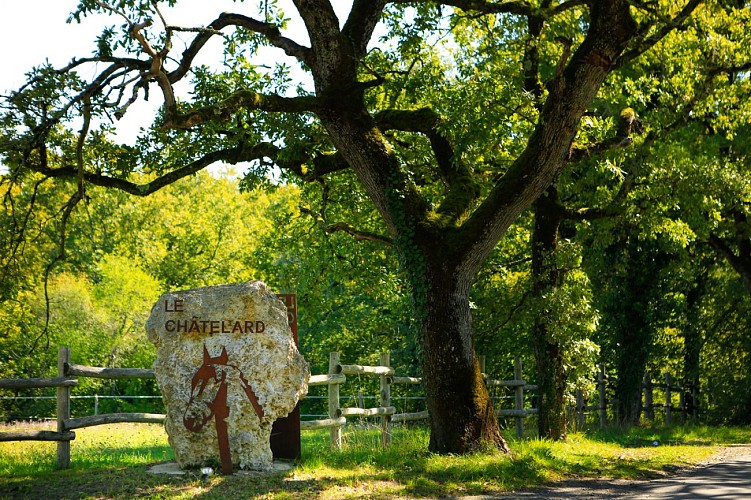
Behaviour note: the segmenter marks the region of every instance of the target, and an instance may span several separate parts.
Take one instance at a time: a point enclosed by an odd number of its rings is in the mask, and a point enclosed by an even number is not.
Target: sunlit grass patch
[[[168,445],[163,426],[154,424],[131,424],[124,423],[76,429],[76,438],[71,443],[71,467],[96,468],[94,467],[118,467],[150,464],[173,459],[173,454]],[[26,475],[53,470],[56,465],[57,442],[22,441],[20,442],[0,442],[0,475]],[[22,427],[27,430],[55,430],[55,423],[41,423],[37,424],[27,424]]]
[[[232,476],[213,475],[205,482],[195,473],[177,477],[157,476],[147,472],[147,466],[173,458],[163,428],[157,425],[119,424],[80,429],[71,447],[72,469],[55,471],[55,443],[32,442],[0,443],[0,498],[58,498],[63,491],[80,498],[192,498],[198,496],[208,499],[261,498],[352,498],[435,497],[502,493],[567,478],[607,477],[620,478],[649,478],[679,467],[704,461],[717,449],[716,443],[751,443],[751,428],[721,429],[702,427],[670,428],[609,429],[590,434],[571,434],[566,442],[509,438],[511,454],[488,450],[466,455],[436,455],[428,451],[429,433],[425,427],[396,427],[392,429],[392,445],[384,449],[380,444],[380,429],[374,426],[366,428],[352,423],[343,431],[343,451],[331,450],[328,430],[302,433],[302,460],[288,473],[262,477],[236,474]]]

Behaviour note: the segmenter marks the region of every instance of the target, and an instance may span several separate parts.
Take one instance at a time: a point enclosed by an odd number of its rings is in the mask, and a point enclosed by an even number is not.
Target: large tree
[[[286,174],[311,182],[338,170],[351,168],[381,218],[381,225],[397,251],[411,289],[416,321],[421,325],[424,381],[431,420],[430,449],[439,452],[467,452],[486,442],[506,450],[473,348],[469,293],[476,274],[514,220],[541,195],[566,165],[581,119],[610,73],[617,67],[624,67],[684,23],[703,2],[698,0],[646,2],[621,0],[516,1],[462,0],[353,0],[348,11],[336,10],[330,0],[296,0],[292,2],[306,33],[288,33],[276,2],[265,2],[255,18],[243,13],[223,13],[203,28],[171,26],[155,0],[81,0],[75,19],[101,11],[125,22],[120,29],[108,28],[99,39],[95,55],[74,60],[64,68],[37,67],[24,87],[4,101],[2,156],[14,179],[33,171],[48,177],[75,179],[61,217],[65,221],[86,197],[87,184],[111,187],[142,196],[217,162],[255,162],[247,181],[257,180],[273,163]],[[98,120],[127,114],[132,103],[158,92],[164,103],[152,129],[134,146],[114,145],[104,129],[95,130]],[[279,64],[266,72],[249,59],[262,45],[280,49],[312,79],[312,88],[289,85],[291,74]],[[224,69],[216,71],[194,63],[210,39],[225,33]],[[442,119],[482,114],[487,134],[458,130]],[[182,51],[174,47],[178,35],[191,36]],[[485,94],[471,94],[474,82],[485,82]],[[146,172],[150,180],[140,183],[131,177],[132,172]],[[385,32],[380,43],[373,36],[382,20]],[[190,82],[191,94],[180,93],[182,82]],[[537,99],[526,98],[528,88],[536,88]],[[440,40],[450,40],[441,51],[434,50]],[[467,60],[475,62],[474,74],[467,72]],[[250,14],[254,9],[242,3],[238,7]]]

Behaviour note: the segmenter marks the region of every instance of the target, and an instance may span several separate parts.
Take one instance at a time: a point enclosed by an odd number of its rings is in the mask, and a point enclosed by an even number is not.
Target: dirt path
[[[707,463],[691,468],[681,469],[668,477],[649,481],[614,480],[610,479],[566,480],[547,487],[518,491],[499,496],[483,496],[467,497],[463,500],[482,500],[495,498],[546,499],[581,498],[588,499],[700,499],[708,498],[723,499],[751,499],[751,446],[732,446],[724,448]]]

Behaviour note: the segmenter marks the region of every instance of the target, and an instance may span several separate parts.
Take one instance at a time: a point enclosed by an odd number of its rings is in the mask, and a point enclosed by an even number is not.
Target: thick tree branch
[[[220,102],[184,113],[174,112],[165,114],[164,129],[186,129],[210,121],[225,121],[229,119],[237,112],[242,109],[267,111],[268,112],[316,112],[320,107],[317,98],[305,96],[288,98],[272,94],[262,94],[249,90],[242,90],[237,92]]]
[[[582,116],[620,55],[635,34],[636,24],[631,16],[629,3],[624,0],[601,0],[590,3],[588,34],[571,57],[565,69],[548,87],[549,93],[541,112],[538,123],[524,151],[499,181],[483,202],[457,232],[453,239],[453,250],[464,269],[473,272],[480,267],[500,237],[518,215],[545,191],[565,165]]]
[[[384,8],[387,3],[387,0],[355,0],[348,18],[341,32],[353,43],[356,53],[359,57],[363,56],[366,52],[368,44],[372,36],[375,27],[379,21]]]
[[[346,100],[343,96],[354,91],[358,94],[363,90],[357,86],[357,74],[362,55],[360,47],[367,33],[365,24],[360,26],[364,30],[360,32],[361,40],[350,40],[340,29],[339,20],[329,0],[292,0],[304,23],[311,42],[311,55],[309,63],[314,79],[317,93],[321,96],[327,96],[334,108]],[[376,0],[371,7],[356,6],[359,12],[366,12],[379,4],[381,0]],[[354,30],[358,27],[351,23],[349,29]]]
[[[422,108],[415,110],[388,110],[379,112],[375,117],[376,122],[381,130],[396,130],[422,133],[429,139],[441,175],[448,187],[446,194],[436,212],[449,218],[446,222],[450,224],[454,222],[465,214],[472,204],[480,195],[480,188],[472,170],[459,159],[455,154],[452,146],[440,129],[442,121],[439,115],[429,108]]]
[[[454,159],[454,154],[452,146],[448,141],[438,130],[441,120],[439,115],[429,108],[422,108],[415,110],[384,110],[377,113],[374,118],[378,126],[382,131],[395,130],[420,133],[426,136],[430,141],[441,175],[447,180],[451,177],[455,169],[452,163]]]
[[[488,0],[390,0],[389,3],[400,4],[434,4],[455,7],[468,12],[476,12],[484,14],[500,14],[504,13],[525,16],[538,15],[546,19],[576,7],[586,5],[590,0],[569,0],[550,6],[551,2],[542,2],[545,4],[538,7],[522,0],[517,0],[496,2]]]
[[[389,3],[400,4],[433,4],[444,5],[458,8],[465,11],[472,11],[487,14],[493,14],[506,13],[527,16],[532,15],[536,9],[531,4],[523,0],[495,2],[487,0],[390,0]]]
[[[338,152],[319,154],[310,159],[300,163],[301,167],[298,173],[301,179],[310,182],[318,180],[325,176],[325,175],[350,168],[350,166],[346,161],[341,153],[337,151]],[[285,166],[285,162],[277,162],[283,169]]]
[[[285,158],[280,148],[270,143],[260,143],[252,146],[244,145],[215,151],[207,154],[184,166],[171,171],[147,183],[141,184],[99,173],[82,171],[78,165],[55,168],[50,168],[45,165],[27,162],[26,166],[31,170],[42,174],[47,178],[77,178],[98,186],[115,188],[136,196],[147,196],[181,179],[194,174],[215,163],[220,162],[234,164],[268,158],[274,161],[279,167],[293,172],[304,181],[311,182],[319,179],[328,174],[349,168],[340,153],[322,154],[312,157]]]
[[[147,196],[181,179],[194,174],[203,169],[217,162],[224,162],[233,164],[261,159],[270,151],[265,143],[256,148],[252,147],[247,148],[239,147],[215,151],[207,154],[180,168],[171,171],[145,184],[140,184],[124,179],[108,176],[100,173],[86,172],[83,175],[85,181],[97,186],[114,188],[136,196]],[[77,166],[68,166],[53,168],[27,163],[28,168],[49,178],[77,178],[79,171]]]
[[[310,66],[311,53],[309,48],[300,45],[292,40],[281,35],[278,27],[271,23],[262,22],[240,14],[228,13],[223,13],[210,24],[206,30],[200,31],[183,53],[178,68],[169,73],[169,81],[174,83],[182,79],[192,67],[194,59],[210,38],[228,26],[237,26],[262,35],[274,46],[282,49],[288,55]],[[173,26],[169,29],[177,30]]]
[[[172,84],[169,79],[168,75],[164,69],[164,61],[169,51],[171,44],[171,33],[168,32],[163,49],[158,52],[153,48],[142,33],[143,28],[148,27],[151,22],[147,22],[140,24],[132,25],[130,31],[131,36],[140,44],[142,49],[151,59],[149,73],[157,82],[163,93],[165,105],[165,109],[167,113],[173,113],[177,110],[177,105]]]
[[[259,151],[263,150],[263,156],[270,158],[281,168],[291,171],[300,179],[306,182],[313,182],[321,179],[331,173],[348,169],[350,166],[346,161],[340,152],[329,152],[310,155],[302,152],[298,155],[293,157],[286,154],[287,152],[273,144],[267,143],[254,146]]]

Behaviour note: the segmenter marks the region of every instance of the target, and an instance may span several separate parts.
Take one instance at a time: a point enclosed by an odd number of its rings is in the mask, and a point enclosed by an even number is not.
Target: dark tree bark
[[[499,428],[491,400],[483,379],[473,345],[471,319],[468,297],[470,281],[466,276],[459,277],[452,273],[437,272],[428,265],[428,288],[424,313],[424,351],[423,370],[427,403],[430,414],[431,435],[429,449],[436,452],[455,450],[472,451],[484,446],[490,446],[509,451]]]
[[[567,423],[565,402],[566,386],[566,376],[564,368],[563,352],[559,343],[551,337],[549,330],[550,322],[557,319],[543,313],[536,316],[533,327],[532,340],[535,359],[536,382],[538,386],[538,432],[541,437],[557,440],[565,439],[567,432]],[[558,268],[555,254],[558,243],[558,231],[563,218],[563,212],[558,201],[558,193],[555,186],[551,186],[534,204],[535,215],[532,239],[532,262],[533,296],[537,298],[539,303],[545,295],[563,284],[564,270]]]
[[[703,344],[703,334],[700,321],[700,308],[701,300],[705,292],[707,277],[705,272],[698,272],[696,285],[690,289],[686,295],[687,323],[682,330],[684,342],[684,359],[683,382],[696,388],[697,395],[699,390],[700,358],[701,351]],[[698,403],[694,398],[694,391],[687,391],[684,403],[688,409],[696,408]]]
[[[642,409],[642,382],[653,344],[655,330],[653,312],[653,304],[660,299],[659,286],[659,274],[671,258],[662,252],[655,244],[648,241],[629,241],[620,247],[613,259],[616,266],[621,268],[612,281],[608,307],[612,326],[615,331],[615,339],[617,362],[616,368],[618,377],[615,394],[622,423],[629,425],[639,425]]]

